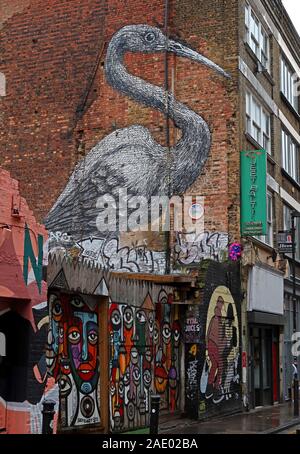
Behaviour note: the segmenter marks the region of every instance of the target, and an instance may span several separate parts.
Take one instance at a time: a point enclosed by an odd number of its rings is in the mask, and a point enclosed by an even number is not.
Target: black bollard
[[[159,433],[158,432],[159,414],[160,396],[158,395],[152,395],[151,398],[151,404],[150,423],[150,434],[154,435]]]
[[[294,415],[295,417],[299,417],[299,382],[298,378],[295,378],[294,381]]]
[[[54,409],[55,405],[55,401],[49,400],[44,400],[42,404],[43,404],[43,408],[42,412],[43,416],[42,427],[42,434],[53,434],[53,420],[55,412]]]

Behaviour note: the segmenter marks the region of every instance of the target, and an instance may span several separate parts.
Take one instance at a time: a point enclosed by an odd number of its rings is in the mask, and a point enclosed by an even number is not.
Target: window
[[[250,92],[246,92],[246,129],[248,134],[260,145],[270,154],[271,152],[270,129],[270,115],[261,105],[254,97]]]
[[[281,91],[289,102],[298,113],[299,110],[297,92],[298,84],[299,80],[295,72],[286,59],[282,55],[281,60]]]
[[[287,205],[283,205],[283,229],[286,230],[291,230],[291,213],[292,209],[288,206]],[[296,250],[296,255],[295,255],[297,260],[300,260],[300,220],[299,218],[295,218],[295,222],[296,230],[295,234]],[[286,255],[291,256],[291,253]]]
[[[282,130],[281,148],[282,150],[282,164],[285,171],[298,183],[300,182],[299,177],[299,146],[290,134],[283,129]]]
[[[245,40],[249,45],[252,50],[255,54],[258,59],[262,64],[264,68],[269,69],[269,38],[261,23],[248,3],[246,3],[245,10],[245,29],[246,31],[245,36]]]
[[[273,197],[272,193],[268,192],[267,195],[267,235],[257,236],[257,239],[273,247]]]

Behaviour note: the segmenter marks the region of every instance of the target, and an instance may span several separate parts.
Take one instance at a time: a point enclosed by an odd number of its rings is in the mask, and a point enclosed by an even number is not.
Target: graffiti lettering
[[[176,262],[182,265],[187,265],[200,262],[204,259],[210,259],[218,261],[221,261],[227,250],[229,240],[228,239],[228,234],[216,232],[213,233],[205,232],[197,235],[193,234],[177,234],[177,243],[174,249],[176,258]]]

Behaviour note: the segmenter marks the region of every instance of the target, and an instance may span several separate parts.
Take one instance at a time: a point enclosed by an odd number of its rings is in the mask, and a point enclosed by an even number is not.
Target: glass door
[[[273,331],[271,327],[253,326],[250,330],[250,390],[252,404],[253,408],[268,405],[272,405],[274,400],[273,397],[273,378],[274,374],[272,368],[274,350],[272,344],[272,339]]]

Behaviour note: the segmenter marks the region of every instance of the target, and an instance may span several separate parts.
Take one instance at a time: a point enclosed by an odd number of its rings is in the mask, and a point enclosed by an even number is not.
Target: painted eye
[[[113,382],[111,382],[110,385],[110,394],[113,396],[114,395],[116,390],[115,386]]]
[[[80,338],[80,334],[77,330],[73,330],[69,332],[68,338],[71,343],[75,343],[74,344],[79,342]]]
[[[138,383],[140,378],[140,372],[138,368],[136,366],[133,371],[133,378],[136,383]]]
[[[98,337],[98,336],[96,332],[92,332],[88,334],[88,340],[91,344],[95,345],[97,343]]]
[[[121,381],[119,384],[119,393],[120,397],[124,397],[124,385]]]
[[[175,329],[174,334],[174,338],[175,342],[178,342],[180,337],[180,331],[177,329]]]
[[[69,394],[72,388],[72,385],[68,377],[66,376],[64,376],[60,379],[59,384],[60,390],[62,395],[65,396]]]
[[[132,324],[133,320],[133,316],[132,311],[130,308],[126,308],[124,312],[124,321],[128,326]]]
[[[120,314],[118,310],[114,310],[112,313],[111,317],[111,321],[112,323],[115,327],[119,325],[121,321],[121,319]]]
[[[151,43],[155,41],[156,37],[154,33],[152,32],[150,32],[146,34],[145,37],[146,42]]]
[[[58,317],[62,315],[62,307],[59,301],[57,299],[53,305],[52,310],[52,312],[53,316]]]
[[[163,327],[162,333],[164,341],[167,343],[170,339],[171,335],[171,331],[169,325],[167,324],[166,323]]]
[[[152,380],[151,373],[147,368],[144,372],[143,376],[145,385],[147,387],[151,386],[150,385]]]
[[[143,323],[143,325],[146,321],[146,318],[144,312],[142,311],[138,311],[136,316],[138,321],[140,322],[138,323]]]
[[[75,307],[77,308],[81,308],[85,305],[84,304],[82,300],[78,298],[75,298],[71,300],[71,304]]]
[[[152,333],[154,328],[154,319],[152,314],[150,314],[148,320],[148,325],[150,333]]]

